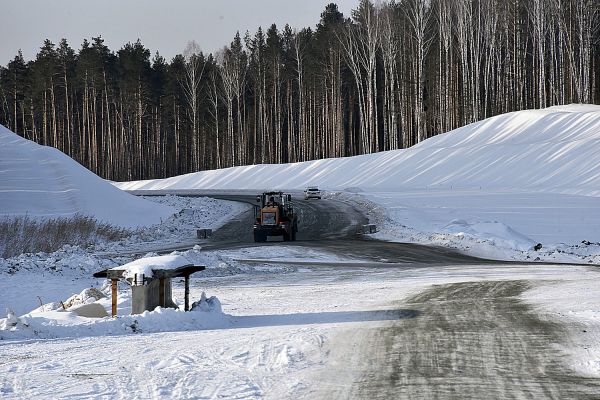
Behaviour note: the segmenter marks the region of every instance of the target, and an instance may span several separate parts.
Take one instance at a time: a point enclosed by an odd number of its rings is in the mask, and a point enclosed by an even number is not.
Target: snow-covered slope
[[[0,125],[0,217],[6,216],[25,215],[32,217],[67,217],[77,214],[92,216],[98,220],[122,227],[133,227],[153,224],[169,217],[175,210],[170,207],[146,201],[121,191],[97,176],[58,150],[36,144],[17,135]]]
[[[328,189],[360,188],[367,191],[394,191],[415,188],[452,188],[523,189],[550,192],[590,195],[600,194],[600,106],[588,105],[570,105],[509,113],[490,118],[431,138],[411,148],[353,157],[282,165],[256,165],[200,172],[159,180],[118,183],[118,187],[128,190],[152,189],[256,189],[267,188],[298,189],[310,185],[319,185]]]

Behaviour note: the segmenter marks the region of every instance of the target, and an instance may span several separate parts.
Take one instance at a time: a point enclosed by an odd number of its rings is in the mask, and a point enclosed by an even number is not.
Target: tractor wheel
[[[266,235],[260,232],[254,232],[254,241],[257,242],[266,242],[267,237],[266,236]]]

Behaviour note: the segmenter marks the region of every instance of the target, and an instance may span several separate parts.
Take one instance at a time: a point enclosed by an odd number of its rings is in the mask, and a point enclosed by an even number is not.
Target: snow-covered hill
[[[299,189],[309,185],[319,185],[329,189],[361,188],[366,191],[395,191],[418,188],[453,188],[522,189],[575,194],[592,195],[600,194],[600,106],[588,105],[570,105],[509,113],[490,118],[428,139],[411,148],[346,158],[318,160],[309,162],[281,165],[256,165],[193,173],[161,180],[140,181],[116,184],[120,188],[128,190],[187,189],[259,189],[264,188]]]
[[[175,210],[170,207],[150,202],[125,193],[94,174],[58,150],[37,144],[18,136],[0,124],[0,217],[6,216],[25,215],[32,217],[68,217],[77,214],[87,215],[116,226],[131,227],[151,225],[169,217]]]

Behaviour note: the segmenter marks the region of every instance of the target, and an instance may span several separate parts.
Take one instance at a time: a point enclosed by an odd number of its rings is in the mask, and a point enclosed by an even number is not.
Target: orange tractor
[[[296,240],[296,234],[298,230],[298,219],[294,210],[290,194],[286,194],[282,192],[266,192],[257,196],[257,202],[260,204],[255,206],[255,222],[253,228],[255,242],[265,242],[268,236],[283,236],[284,241]]]

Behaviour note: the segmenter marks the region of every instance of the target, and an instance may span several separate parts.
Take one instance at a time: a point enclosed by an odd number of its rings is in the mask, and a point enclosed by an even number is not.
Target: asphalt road
[[[529,287],[528,281],[493,282],[477,281],[435,286],[411,298],[397,301],[396,308],[416,310],[415,318],[401,318],[382,327],[367,328],[337,336],[329,351],[332,364],[315,397],[320,398],[392,399],[600,399],[600,386],[598,380],[576,376],[562,367],[559,356],[553,345],[564,340],[566,334],[560,326],[542,321],[518,296]],[[402,268],[439,267],[474,264],[503,264],[498,262],[474,258],[443,248],[377,241],[356,233],[367,220],[360,211],[342,201],[324,200],[297,200],[296,204],[300,217],[298,241],[285,244],[326,250],[339,255],[370,261],[373,265]],[[211,242],[203,247],[211,249],[278,245],[274,242],[254,243],[251,232],[254,211],[249,211],[215,232]],[[186,195],[204,195],[231,200],[253,203],[254,197],[247,194],[232,195],[194,192]]]

